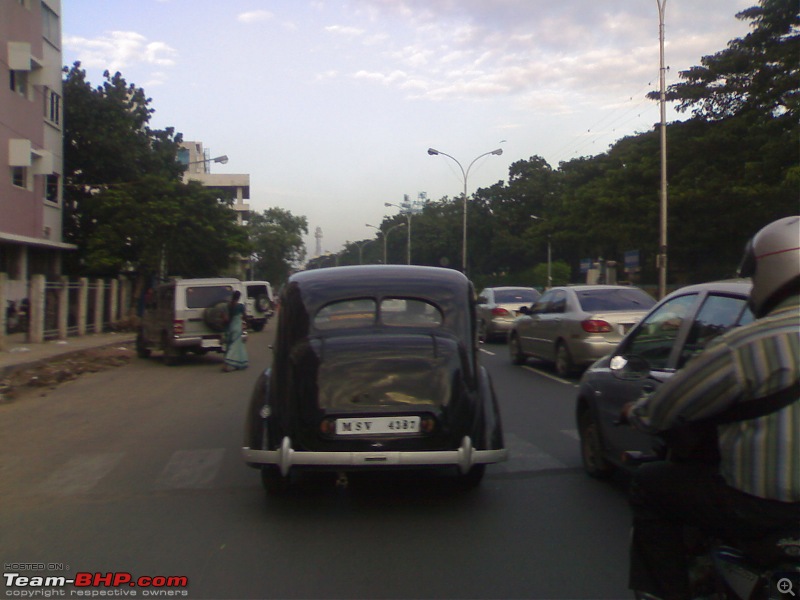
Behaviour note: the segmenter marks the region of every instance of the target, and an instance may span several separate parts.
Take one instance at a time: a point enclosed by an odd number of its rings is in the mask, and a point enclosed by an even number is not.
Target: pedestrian
[[[241,296],[241,292],[235,290],[228,304],[228,320],[225,337],[226,337],[226,350],[224,359],[225,363],[222,370],[226,372],[237,370],[246,369],[248,365],[248,355],[243,338],[243,320],[245,311],[244,306],[240,301]]]

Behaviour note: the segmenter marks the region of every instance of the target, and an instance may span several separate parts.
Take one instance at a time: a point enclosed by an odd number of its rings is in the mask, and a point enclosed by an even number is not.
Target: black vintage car
[[[450,467],[460,484],[470,487],[480,484],[486,464],[507,460],[497,401],[489,374],[478,362],[474,289],[467,278],[455,270],[394,264],[327,268],[292,275],[281,295],[272,366],[258,377],[246,418],[243,458],[249,466],[260,469],[267,491],[283,490],[296,470],[331,470],[345,476],[350,472],[371,469],[389,470],[405,468]]]

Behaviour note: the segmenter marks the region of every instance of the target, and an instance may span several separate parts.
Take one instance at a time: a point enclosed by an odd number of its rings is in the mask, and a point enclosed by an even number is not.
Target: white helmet
[[[763,228],[751,239],[746,248],[739,270],[740,277],[751,277],[753,284],[750,296],[750,306],[756,316],[761,317],[771,310],[780,298],[774,296],[794,281],[795,286],[800,280],[800,216],[792,216],[776,220]]]

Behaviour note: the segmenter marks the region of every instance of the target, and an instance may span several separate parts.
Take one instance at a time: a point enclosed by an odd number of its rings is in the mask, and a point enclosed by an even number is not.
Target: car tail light
[[[607,322],[603,320],[597,319],[589,319],[581,322],[582,329],[588,333],[609,333],[613,331],[612,326]]]
[[[493,317],[507,317],[512,316],[510,312],[506,309],[501,307],[495,307],[497,308],[493,308],[491,312]]]
[[[184,327],[184,321],[182,320],[177,320],[173,321],[173,334],[175,335],[179,335],[183,334],[185,330]]]
[[[421,420],[420,427],[421,433],[431,433],[434,431],[436,423],[434,418],[430,416],[424,416]]]
[[[323,419],[320,423],[320,430],[323,435],[330,435],[335,433],[336,429],[334,419]]]

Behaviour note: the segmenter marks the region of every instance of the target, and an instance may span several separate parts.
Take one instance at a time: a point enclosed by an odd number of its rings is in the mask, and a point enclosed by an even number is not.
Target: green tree
[[[272,208],[260,213],[253,213],[248,224],[248,231],[251,247],[252,278],[256,280],[269,280],[274,286],[278,286],[287,280],[293,269],[305,259],[305,248],[302,236],[309,232],[306,216],[295,216],[289,211],[278,208]]]
[[[153,110],[142,89],[127,83],[121,75],[105,73],[103,84],[95,88],[90,85],[78,62],[66,71],[64,83],[65,238],[78,246],[78,252],[66,269],[72,273],[110,276],[133,269],[138,275],[138,291],[152,275],[215,276],[229,268],[233,259],[248,250],[246,235],[236,224],[235,212],[230,208],[230,199],[217,200],[217,194],[196,182],[182,183],[181,177],[185,167],[176,160],[181,137],[174,129],[154,130],[148,124]]]
[[[758,5],[742,11],[736,15],[739,20],[751,20],[752,31],[747,36],[731,41],[725,50],[702,58],[701,65],[679,73],[683,81],[669,87],[668,99],[678,101],[678,111],[692,109],[694,114],[708,120],[717,120],[749,112],[757,114],[767,119],[776,118],[796,125],[800,116],[800,90],[797,85],[800,78],[800,17],[797,0],[761,0]]]

